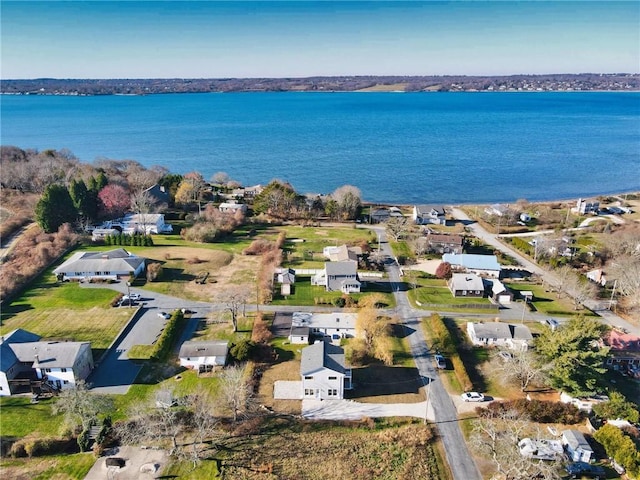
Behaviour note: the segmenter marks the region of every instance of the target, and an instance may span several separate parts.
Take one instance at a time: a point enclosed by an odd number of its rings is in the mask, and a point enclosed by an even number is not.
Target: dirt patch
[[[425,260],[404,268],[406,269],[422,271],[430,274],[435,275],[436,269],[440,264],[442,260]]]
[[[264,365],[259,368],[263,369],[257,396],[259,403],[277,412],[300,415],[301,411],[301,400],[275,400],[273,397],[273,387],[276,380],[300,381],[300,361],[294,360],[271,365]]]
[[[258,270],[259,261],[259,257],[251,256],[234,255],[229,263],[223,266],[210,268],[205,268],[205,265],[200,265],[199,272],[205,271],[210,273],[207,281],[203,286],[194,282],[189,282],[185,287],[185,291],[204,297],[211,298],[222,286],[235,285],[255,285],[255,275]],[[255,297],[249,301],[255,303]],[[256,289],[252,288],[252,291]]]

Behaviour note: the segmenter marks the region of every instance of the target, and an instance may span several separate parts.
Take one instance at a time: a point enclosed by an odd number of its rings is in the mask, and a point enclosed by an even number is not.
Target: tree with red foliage
[[[438,278],[443,279],[450,279],[452,276],[452,271],[451,264],[447,262],[442,262],[437,268],[435,274]]]
[[[98,192],[98,197],[100,201],[100,211],[102,216],[112,218],[117,218],[122,216],[129,208],[131,204],[131,199],[130,194],[123,186],[116,184],[108,184]]]

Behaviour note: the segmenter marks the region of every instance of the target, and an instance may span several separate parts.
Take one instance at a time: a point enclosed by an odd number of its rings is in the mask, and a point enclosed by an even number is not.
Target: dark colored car
[[[606,472],[603,467],[595,465],[590,464],[585,462],[576,462],[568,465],[566,469],[569,474],[570,478],[576,479],[577,478],[584,478],[582,477],[590,478],[598,480],[606,478]]]

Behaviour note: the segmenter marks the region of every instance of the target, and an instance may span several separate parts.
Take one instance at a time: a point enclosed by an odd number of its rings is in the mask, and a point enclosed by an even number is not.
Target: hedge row
[[[433,313],[429,319],[429,325],[431,330],[433,345],[434,349],[450,358],[457,379],[463,391],[469,391],[473,389],[473,384],[457,350],[457,343],[456,339],[445,323],[443,318],[438,313]]]
[[[582,422],[585,418],[585,414],[572,404],[567,404],[560,402],[545,401],[534,399],[530,400],[524,399],[518,399],[516,400],[501,402],[492,402],[486,408],[480,407],[476,409],[479,416],[494,416],[500,413],[514,410],[527,417],[531,420],[538,423],[551,423],[574,424]]]
[[[171,352],[171,349],[182,328],[184,320],[184,315],[180,310],[176,310],[168,321],[165,327],[157,341],[154,349],[151,355],[151,359],[157,361],[165,361]]]

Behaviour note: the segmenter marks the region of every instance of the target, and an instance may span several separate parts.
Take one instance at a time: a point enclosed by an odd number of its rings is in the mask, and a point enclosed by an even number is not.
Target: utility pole
[[[613,305],[615,292],[617,285],[617,280],[618,279],[614,280],[614,284],[609,304],[609,310],[611,310]]]

